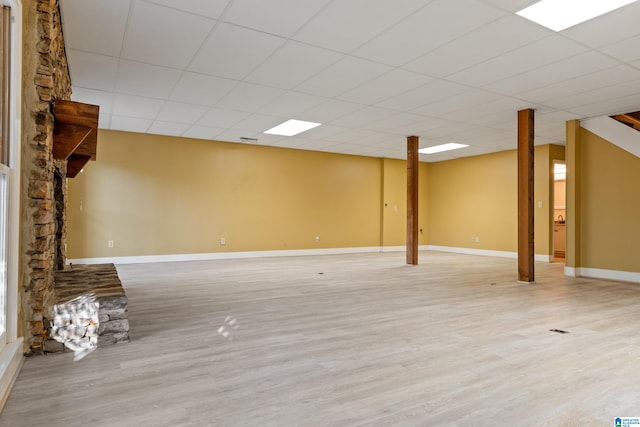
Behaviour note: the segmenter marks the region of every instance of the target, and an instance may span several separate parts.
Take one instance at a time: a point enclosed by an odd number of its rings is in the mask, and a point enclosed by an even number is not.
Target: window
[[[12,70],[11,63],[11,7],[3,6],[0,10],[0,350],[7,341],[7,317],[8,308],[7,303],[9,268],[9,238],[8,234],[9,216],[9,208],[11,196],[11,192],[9,184],[12,171],[11,156],[11,147],[12,143],[10,131],[11,127],[11,79]]]

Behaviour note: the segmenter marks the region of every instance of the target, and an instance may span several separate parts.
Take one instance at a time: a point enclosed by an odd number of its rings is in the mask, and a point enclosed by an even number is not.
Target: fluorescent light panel
[[[542,0],[516,13],[525,18],[558,32],[594,18],[619,8],[634,2],[638,0]]]
[[[309,122],[305,121],[291,119],[264,132],[266,134],[270,134],[284,136],[293,136],[311,129],[316,127],[320,125],[320,123]]]
[[[424,148],[418,150],[419,153],[426,154],[432,154],[452,150],[467,147],[469,146],[467,145],[455,143],[448,143],[445,144]]]

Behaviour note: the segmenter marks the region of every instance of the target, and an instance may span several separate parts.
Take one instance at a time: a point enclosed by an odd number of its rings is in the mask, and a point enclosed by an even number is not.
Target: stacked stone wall
[[[53,159],[54,101],[71,99],[71,88],[58,2],[54,0],[24,0],[23,5],[23,129],[21,177],[22,189],[21,246],[22,253],[20,282],[21,286],[21,333],[25,338],[25,354],[42,353],[46,333],[43,316],[44,309],[53,303],[54,271],[65,263],[64,198],[66,194],[66,162]]]

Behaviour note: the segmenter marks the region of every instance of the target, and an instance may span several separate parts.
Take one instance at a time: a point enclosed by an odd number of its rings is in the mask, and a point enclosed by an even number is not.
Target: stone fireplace
[[[24,336],[25,355],[61,350],[49,338],[52,308],[77,293],[93,292],[103,305],[101,315],[102,333],[112,334],[103,338],[103,343],[128,341],[127,300],[113,265],[96,268],[66,268],[66,216],[67,178],[75,176],[89,160],[95,160],[97,139],[98,107],[70,102],[71,84],[64,43],[58,0],[23,0],[23,63],[21,185],[21,222],[20,239],[21,245],[20,280],[20,335]]]

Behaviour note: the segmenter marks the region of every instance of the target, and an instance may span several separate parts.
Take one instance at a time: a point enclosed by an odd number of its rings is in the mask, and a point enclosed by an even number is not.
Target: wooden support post
[[[414,265],[418,265],[418,238],[419,224],[418,220],[419,186],[419,137],[410,135],[407,139],[407,236],[406,259],[407,264]]]
[[[518,111],[518,148],[517,152],[518,162],[518,281],[524,283],[531,283],[535,282],[534,265],[534,150],[534,112],[531,108]]]
[[[582,266],[581,253],[581,236],[580,232],[582,219],[581,210],[581,182],[580,178],[581,156],[581,129],[579,120],[574,120],[566,122],[566,219],[566,253],[565,274],[574,277],[578,277]]]

